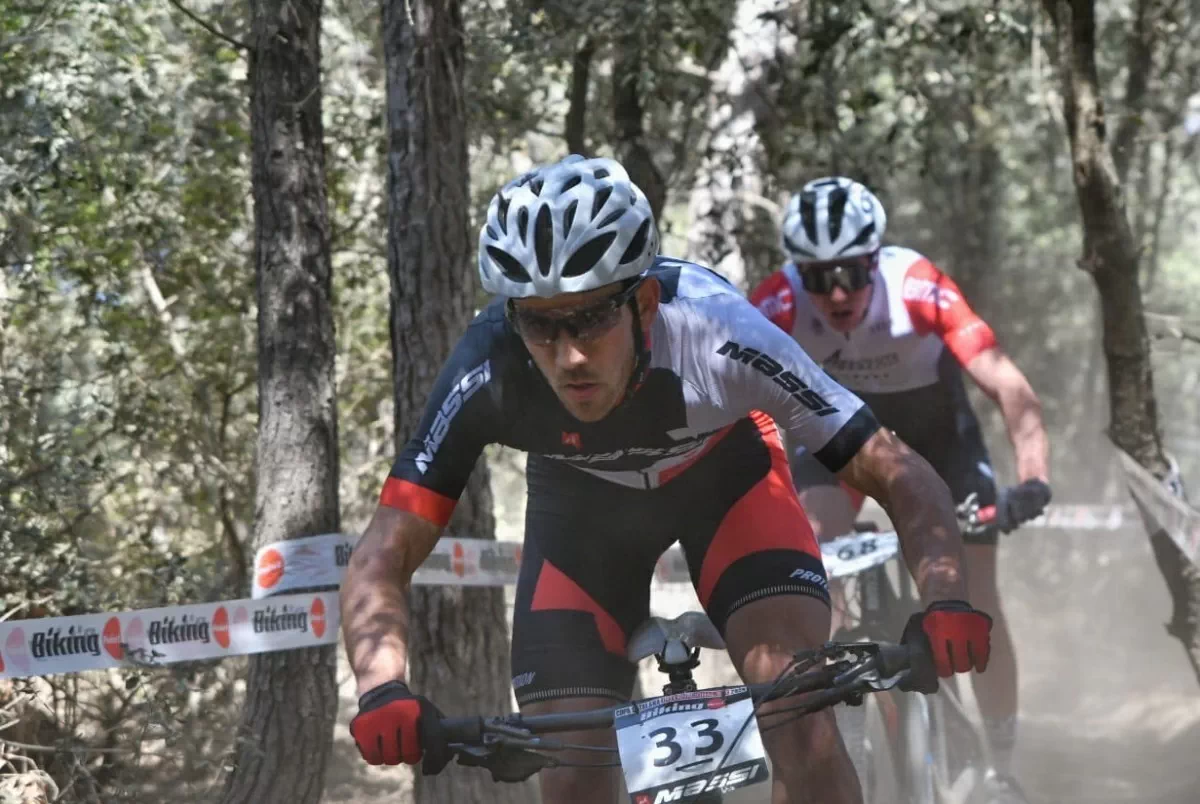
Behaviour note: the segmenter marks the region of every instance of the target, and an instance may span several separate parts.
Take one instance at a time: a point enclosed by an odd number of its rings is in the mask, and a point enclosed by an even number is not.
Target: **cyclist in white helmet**
[[[1017,670],[1011,640],[996,588],[997,531],[1008,531],[1040,514],[1051,497],[1048,481],[1048,443],[1038,398],[1023,374],[1000,349],[991,328],[972,311],[958,287],[927,258],[911,249],[882,245],[887,219],[882,203],[863,184],[841,176],[810,181],[790,199],[782,224],[781,240],[788,262],[751,292],[751,302],[792,337],[836,380],[868,403],[881,423],[930,462],[949,486],[958,503],[974,492],[982,505],[997,504],[996,526],[981,534],[965,536],[971,600],[995,616],[993,669],[974,681],[1002,775],[992,783],[1016,789],[1010,770],[1017,708]],[[802,448],[794,460],[793,471],[804,507],[821,539],[849,533],[863,498],[860,492],[847,487]],[[962,382],[961,369],[1000,407],[1015,452],[1019,485],[997,491],[989,457]]]
[[[889,501],[929,608],[910,621],[913,639],[928,641],[939,676],[987,667],[989,617],[962,602],[961,545],[949,491],[927,465],[877,422],[867,406],[820,371],[799,346],[767,321],[722,278],[700,266],[658,256],[658,235],[647,200],[616,161],[574,156],[533,171],[506,185],[492,200],[479,238],[479,269],[484,288],[498,297],[474,320],[443,368],[422,420],[384,482],[377,511],[355,551],[342,590],[343,628],[361,699],[350,729],[364,758],[373,764],[422,763],[426,773],[439,771],[449,755],[436,733],[437,709],[405,685],[409,580],[439,538],[485,444],[498,442],[529,452],[526,534],[514,613],[511,667],[516,698],[523,712],[542,713],[592,709],[630,698],[636,668],[626,657],[626,640],[648,614],[649,586],[658,557],[676,540],[685,550],[699,600],[727,643],[734,665],[748,682],[772,681],[797,650],[822,644],[830,627],[826,576],[815,540],[792,488],[780,431],[854,486]],[[818,714],[763,733],[766,750],[775,759],[775,802],[810,801],[814,790],[829,804],[861,801],[861,791],[831,714]],[[613,802],[621,779],[609,768],[559,767],[540,774],[544,802]],[[560,735],[569,744],[612,745],[611,731]],[[563,758],[595,765],[595,755]]]

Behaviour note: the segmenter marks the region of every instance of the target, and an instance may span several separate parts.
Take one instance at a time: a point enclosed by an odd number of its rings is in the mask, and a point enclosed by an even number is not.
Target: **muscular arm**
[[[948,599],[966,600],[966,587],[962,553],[962,542],[949,489],[928,463],[888,430],[880,428],[838,473],[842,480],[880,502],[896,527],[906,562],[925,602]]]
[[[1018,478],[1021,482],[1035,478],[1048,482],[1048,440],[1043,421],[1041,404],[1026,377],[1007,355],[997,348],[991,348],[979,353],[966,364],[966,371],[985,393],[997,403],[1000,408],[1015,453]]]
[[[352,669],[356,677],[359,695],[387,681],[405,679],[406,668],[409,609],[407,599],[412,575],[434,548],[442,528],[416,515],[381,505],[377,509],[365,532],[353,552],[340,593],[344,641]]]

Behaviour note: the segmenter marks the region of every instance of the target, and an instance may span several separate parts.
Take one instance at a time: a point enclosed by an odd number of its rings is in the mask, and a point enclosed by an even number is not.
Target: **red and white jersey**
[[[938,382],[938,365],[945,349],[963,366],[981,352],[996,345],[992,329],[972,311],[955,283],[924,256],[910,249],[889,246],[880,251],[878,272],[870,305],[862,323],[848,335],[831,329],[802,286],[795,264],[789,263],[762,283],[751,296],[751,301],[776,324],[794,337],[811,357],[844,386],[858,392],[885,393],[915,389]]]
[[[960,368],[997,343],[992,329],[971,309],[956,284],[923,255],[911,249],[892,246],[881,249],[870,305],[862,322],[848,335],[832,329],[802,286],[796,266],[790,262],[759,285],[749,297],[762,313],[794,338],[829,375],[867,401],[882,424],[894,430],[922,454],[945,448],[947,433],[978,429],[962,385]]]

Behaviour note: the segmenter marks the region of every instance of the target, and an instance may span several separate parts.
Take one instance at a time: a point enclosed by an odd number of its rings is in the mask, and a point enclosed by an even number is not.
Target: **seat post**
[[[668,695],[694,691],[698,688],[691,671],[700,664],[699,657],[700,647],[691,648],[683,639],[672,639],[667,642],[662,651],[656,654],[659,671],[668,674],[669,682],[663,686],[663,694]]]

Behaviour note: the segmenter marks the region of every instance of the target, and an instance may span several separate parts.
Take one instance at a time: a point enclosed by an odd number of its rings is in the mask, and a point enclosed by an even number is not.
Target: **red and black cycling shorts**
[[[561,463],[530,455],[527,466],[528,495],[524,554],[516,593],[512,646],[513,681],[518,704],[568,697],[593,696],[627,700],[633,691],[636,668],[625,656],[627,638],[649,615],[650,585],[659,556],[676,541],[681,543],[698,598],[722,634],[731,614],[749,602],[776,595],[808,595],[828,603],[826,574],[813,533],[798,502],[779,436],[771,419],[758,415],[739,422],[697,462],[658,489],[637,489],[615,484]]]

